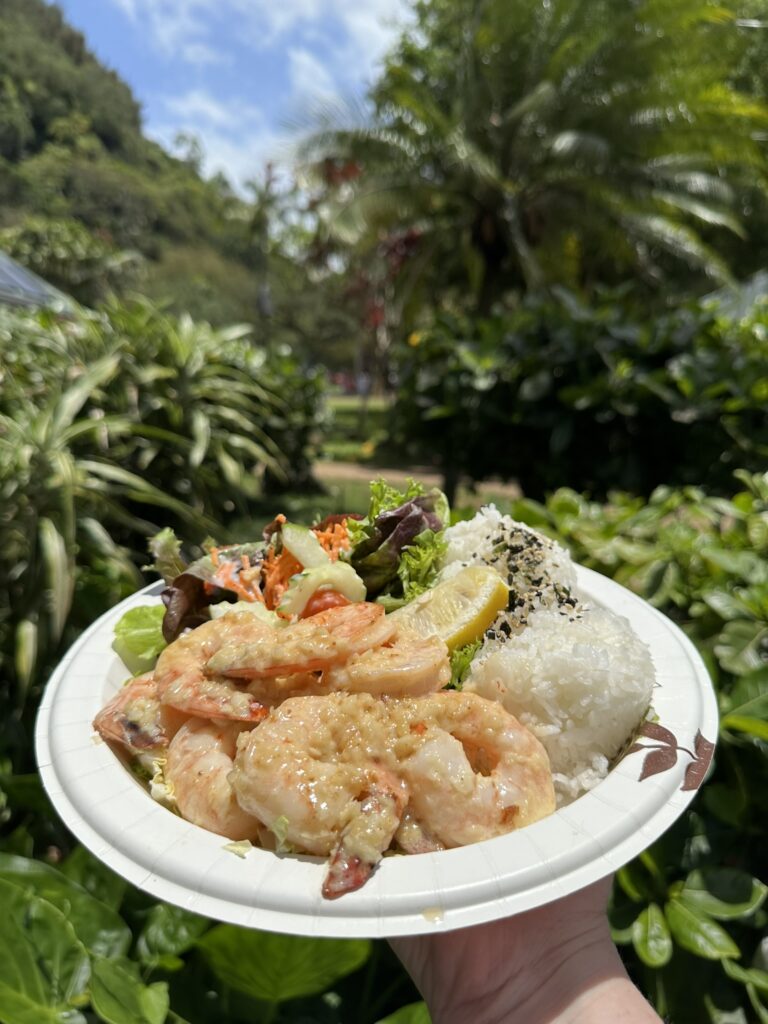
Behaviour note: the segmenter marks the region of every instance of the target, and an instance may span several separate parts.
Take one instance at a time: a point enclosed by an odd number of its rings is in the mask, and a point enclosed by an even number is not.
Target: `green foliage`
[[[21,224],[0,230],[0,248],[53,285],[87,305],[95,305],[114,292],[124,292],[135,284],[142,263],[138,254],[118,250],[98,238],[77,221],[71,220],[52,221],[41,218],[31,218]]]
[[[47,668],[85,624],[140,585],[147,538],[166,524],[195,539],[213,533],[227,540],[226,524],[236,516],[253,515],[266,489],[303,486],[308,477],[323,384],[321,374],[304,371],[288,350],[268,354],[253,342],[246,328],[214,329],[186,318],[173,319],[144,304],[112,305],[105,315],[82,314],[61,320],[50,313],[0,312],[2,350],[0,406],[0,498],[3,508],[0,572],[9,583],[0,603],[0,645],[2,728],[27,764],[19,718],[31,713]]]
[[[491,476],[517,479],[526,493],[538,495],[563,483],[600,495],[615,487],[648,494],[658,483],[683,484],[705,481],[711,488],[727,488],[733,468],[739,465],[756,470],[765,464],[768,442],[764,412],[768,383],[768,306],[759,306],[738,323],[720,316],[713,305],[691,306],[649,321],[634,318],[610,301],[587,308],[563,293],[561,301],[531,300],[516,310],[480,322],[443,314],[428,329],[411,334],[398,351],[399,391],[393,414],[393,433],[408,458],[440,464],[450,490],[462,474],[475,481]]]
[[[254,188],[253,202],[237,194],[221,174],[207,180],[201,175],[197,140],[187,140],[188,158],[176,159],[142,134],[139,106],[127,85],[89,53],[83,37],[67,25],[58,9],[40,0],[4,0],[0,7],[0,247],[8,248],[24,264],[87,305],[99,304],[112,292],[124,295],[138,282],[148,297],[178,316],[185,313],[218,326],[244,321],[258,324],[259,335],[277,351],[289,344],[311,362],[325,361],[329,366],[350,365],[355,355],[357,320],[344,276],[312,251],[313,233],[306,225],[315,217],[297,195]]]
[[[79,1024],[97,1019],[111,1024],[173,1024],[188,1018],[198,1024],[227,1020],[237,1024],[261,1020],[315,1020],[325,1024],[339,1024],[348,1019],[371,1024],[393,1008],[416,994],[403,978],[391,986],[394,956],[364,940],[322,940],[279,935],[212,922],[187,911],[153,902],[115,876],[79,847],[57,868],[27,858],[0,854],[0,883],[4,912],[0,928],[0,1020],[11,1024]],[[86,892],[86,885],[96,886],[114,905],[110,906]],[[389,996],[380,993],[388,985],[392,990]],[[402,1020],[429,1020],[419,1015]]]
[[[567,489],[556,490],[542,506],[525,498],[512,506],[512,514],[556,535],[579,561],[620,581],[676,620],[697,645],[708,666],[717,690],[722,722],[714,770],[689,812],[643,854],[618,872],[611,913],[614,936],[643,991],[653,999],[660,1014],[679,1024],[759,1019],[764,1007],[768,976],[758,950],[768,919],[765,904],[768,888],[763,881],[768,795],[768,475],[736,473],[744,488],[727,499],[708,495],[700,488],[658,488],[647,501],[616,492],[604,506]]]

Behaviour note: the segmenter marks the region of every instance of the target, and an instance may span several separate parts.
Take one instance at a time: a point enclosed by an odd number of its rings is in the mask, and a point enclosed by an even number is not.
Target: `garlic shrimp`
[[[307,672],[275,677],[261,676],[248,681],[247,691],[263,704],[272,707],[291,697],[319,695],[342,691],[349,693],[369,693],[375,696],[420,696],[443,688],[450,680],[450,664],[448,651],[444,642],[435,636],[424,639],[400,630],[390,643],[351,656],[346,662],[327,669],[321,673]]]
[[[337,694],[291,698],[273,710],[261,725],[240,737],[231,782],[241,807],[273,829],[278,821],[289,843],[303,851],[332,858],[322,893],[332,899],[362,886],[390,844],[408,800],[408,788],[392,769],[390,751],[395,736],[391,718],[384,704],[368,694]]]
[[[382,605],[364,602],[357,602],[329,609],[289,625],[277,631],[268,629],[250,638],[233,636],[220,645],[207,663],[208,672],[228,677],[245,679],[262,676],[285,676],[296,673],[320,671],[342,663],[352,656],[386,643],[395,633],[396,625],[386,618]]]
[[[541,743],[502,706],[471,693],[448,691],[421,698],[388,702],[399,735],[394,748],[398,772],[407,784],[411,795],[409,810],[435,840],[451,848],[495,837],[543,818],[556,809],[549,760]]]
[[[93,722],[93,727],[103,739],[119,744],[135,755],[158,753],[166,749],[172,738],[186,720],[186,715],[160,702],[156,682],[151,672],[134,678],[124,685],[98,713]]]
[[[238,735],[250,725],[234,722],[213,722],[191,717],[177,733],[169,745],[164,772],[165,782],[176,803],[181,816],[196,825],[233,840],[258,840],[261,830],[261,824],[239,806],[229,778],[232,771]]]
[[[365,692],[380,696],[419,696],[442,689],[450,681],[451,673],[448,649],[444,641],[436,636],[422,637],[400,628],[389,645],[377,647],[352,656],[344,663],[327,669],[320,678],[323,692],[342,690],[348,692]]]
[[[218,618],[204,623],[176,640],[161,652],[154,673],[159,697],[162,702],[188,714],[204,718],[225,719],[255,722],[266,716],[267,711],[256,698],[233,680],[210,673],[206,666],[209,661],[222,646],[233,643],[252,642],[258,637],[270,635],[276,632],[274,628],[249,612],[229,612]]]

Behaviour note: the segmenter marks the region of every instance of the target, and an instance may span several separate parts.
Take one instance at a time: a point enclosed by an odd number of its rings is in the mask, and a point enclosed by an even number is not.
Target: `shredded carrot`
[[[292,576],[302,571],[302,566],[288,550],[284,548],[278,556],[271,547],[265,558],[262,566],[263,576],[263,594],[265,603],[268,608],[274,610],[279,603],[287,587]]]
[[[247,555],[242,556],[242,567],[236,568],[235,562],[220,560],[220,548],[211,548],[210,553],[211,561],[216,571],[214,584],[205,583],[206,592],[211,592],[216,585],[232,591],[242,600],[252,602],[264,600],[259,587],[258,572],[254,573],[250,565],[250,561]]]
[[[263,597],[257,585],[255,586],[249,586],[245,580],[241,579],[239,571],[235,567],[235,563],[229,562],[222,565],[217,575],[220,585],[234,592],[243,600],[251,602],[259,601],[263,601]]]
[[[266,606],[272,610],[276,608],[289,584],[291,577],[302,571],[302,566],[292,554],[284,548],[278,556],[271,546],[262,564],[263,584],[263,595]],[[336,522],[321,530],[313,530],[322,547],[327,551],[332,561],[337,560],[342,550],[349,549],[350,543],[345,522]],[[276,517],[275,524],[285,522],[285,516]]]
[[[313,531],[322,546],[329,554],[332,561],[337,560],[342,550],[348,550],[350,546],[350,542],[347,528],[345,522],[334,522],[323,530],[313,529]]]

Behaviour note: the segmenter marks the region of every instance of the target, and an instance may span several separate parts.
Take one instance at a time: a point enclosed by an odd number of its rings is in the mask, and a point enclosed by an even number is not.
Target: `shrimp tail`
[[[383,853],[390,845],[398,827],[408,799],[407,789],[397,780],[387,778],[385,772],[380,772],[382,779],[374,781],[369,791],[360,801],[357,813],[342,834],[341,839],[331,857],[327,874],[322,887],[322,895],[329,900],[359,889],[370,878],[375,868],[382,858]]]
[[[330,860],[327,873],[322,886],[322,896],[327,899],[335,899],[339,897],[362,887],[372,874],[376,864],[365,861],[355,854],[351,854],[346,851],[342,840]]]

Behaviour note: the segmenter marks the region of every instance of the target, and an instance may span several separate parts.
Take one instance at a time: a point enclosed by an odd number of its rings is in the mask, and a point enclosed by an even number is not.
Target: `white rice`
[[[458,523],[445,531],[447,546],[441,578],[448,578],[468,565],[483,564],[494,567],[510,587],[510,603],[507,613],[502,613],[495,625],[498,636],[489,635],[486,640],[492,644],[495,639],[503,642],[509,634],[524,627],[530,614],[541,608],[562,607],[567,614],[572,614],[577,602],[575,595],[575,570],[568,552],[553,540],[499,512],[493,505],[483,507],[471,520]]]
[[[642,719],[650,703],[654,679],[653,664],[647,647],[633,632],[628,621],[609,610],[578,601],[575,594],[575,571],[567,551],[543,536],[488,507],[471,520],[446,530],[448,545],[446,574],[457,571],[451,567],[480,563],[493,565],[511,585],[511,610],[495,621],[471,667],[463,688],[500,702],[539,738],[549,753],[559,806],[569,802],[599,783],[607,774],[611,760],[616,757]]]

